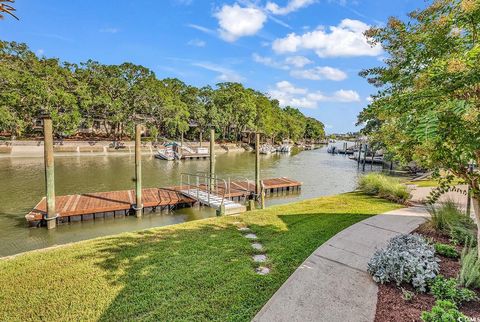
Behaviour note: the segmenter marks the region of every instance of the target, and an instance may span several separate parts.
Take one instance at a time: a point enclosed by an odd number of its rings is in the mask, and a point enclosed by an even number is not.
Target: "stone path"
[[[244,237],[252,240],[253,241],[251,245],[254,250],[260,252],[253,255],[252,260],[256,263],[265,263],[267,260],[267,255],[263,252],[263,245],[256,240],[258,239],[257,235],[252,232],[251,233],[251,229],[241,222],[233,222],[237,227],[238,231],[245,233]],[[260,275],[266,275],[270,273],[270,269],[265,266],[260,266],[255,269],[256,273]]]
[[[424,222],[428,215],[425,209],[421,207],[410,207],[371,217],[351,226],[337,234],[317,249],[304,262],[289,278],[259,312],[253,321],[373,321],[375,316],[378,287],[367,272],[367,264],[376,249],[384,247],[391,238],[399,234],[411,232]]]

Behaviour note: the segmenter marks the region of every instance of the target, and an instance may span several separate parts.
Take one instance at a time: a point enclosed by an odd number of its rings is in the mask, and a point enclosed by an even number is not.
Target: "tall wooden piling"
[[[202,147],[203,133],[203,131],[200,131],[199,134],[199,147]]]
[[[258,196],[259,198],[261,192],[260,171],[260,134],[256,132],[255,137],[255,193],[258,199]]]
[[[50,116],[46,116],[43,118],[44,134],[44,159],[45,173],[46,193],[47,215],[46,219],[47,221],[47,228],[52,229],[56,228],[56,220],[55,197],[54,167],[53,137],[53,129],[52,120]]]
[[[136,124],[135,129],[135,180],[136,196],[135,213],[136,217],[141,217],[143,212],[142,195],[142,185],[141,162],[141,124]]]
[[[359,148],[357,162],[357,166],[359,166],[361,161],[361,157],[362,147],[363,146],[361,142],[359,145]]]
[[[366,158],[368,150],[368,146],[366,143],[364,149],[363,162],[362,171],[365,171]]]
[[[214,152],[215,146],[215,130],[212,128],[210,131],[210,150],[209,148],[210,158],[209,170],[210,178],[210,190],[212,193],[212,191],[214,184],[215,168],[215,150]]]

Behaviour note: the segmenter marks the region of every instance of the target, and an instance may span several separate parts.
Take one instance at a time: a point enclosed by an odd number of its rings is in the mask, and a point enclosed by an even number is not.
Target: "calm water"
[[[139,219],[132,217],[102,221],[81,222],[61,226],[51,232],[41,228],[27,228],[24,217],[44,195],[43,158],[0,158],[0,257],[30,250],[122,232],[172,224],[214,216],[215,212],[207,208],[200,210],[189,208],[181,209],[169,214],[150,213]],[[355,188],[358,174],[357,163],[343,156],[326,154],[326,147],[312,151],[306,151],[290,155],[275,155],[261,156],[261,178],[268,178],[285,176],[303,182],[302,194],[267,199],[267,204],[275,204],[350,191]],[[56,191],[57,195],[129,189],[133,189],[134,157],[130,156],[93,156],[59,157],[55,160]],[[161,161],[149,156],[144,156],[142,166],[144,187],[169,186],[178,184],[182,173],[208,172],[209,160],[174,162]],[[254,178],[254,153],[239,153],[219,154],[216,159],[216,170],[220,178]]]

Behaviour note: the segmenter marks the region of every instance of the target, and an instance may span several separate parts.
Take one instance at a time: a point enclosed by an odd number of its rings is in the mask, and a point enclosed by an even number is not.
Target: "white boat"
[[[282,144],[277,150],[277,152],[284,153],[290,153],[292,148],[290,145],[286,144]]]
[[[163,160],[172,161],[176,159],[177,155],[171,147],[166,147],[163,149],[158,149],[156,155],[155,153],[155,158]]]
[[[276,148],[271,145],[267,144],[265,144],[260,147],[259,152],[261,154],[270,154],[276,152]]]

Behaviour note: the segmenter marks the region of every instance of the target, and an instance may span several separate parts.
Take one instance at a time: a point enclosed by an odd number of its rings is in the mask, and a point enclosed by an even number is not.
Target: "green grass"
[[[118,321],[144,320],[157,321],[190,320],[249,321],[299,265],[319,246],[341,230],[372,215],[399,208],[400,206],[378,198],[370,197],[357,193],[339,195],[309,200],[287,205],[277,206],[240,215],[220,217],[92,240],[45,251],[33,252],[0,262],[0,320],[17,321],[40,320],[50,321],[85,320]],[[237,220],[249,226],[266,248],[271,274],[264,276],[256,275],[251,257],[254,253],[249,241],[232,225]]]
[[[430,179],[426,179],[424,180],[408,181],[404,182],[404,184],[411,185],[415,185],[418,187],[436,187],[439,185],[439,181],[438,180]],[[456,178],[452,181],[452,185],[456,185],[463,184],[465,183],[461,180],[462,179]]]

